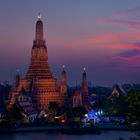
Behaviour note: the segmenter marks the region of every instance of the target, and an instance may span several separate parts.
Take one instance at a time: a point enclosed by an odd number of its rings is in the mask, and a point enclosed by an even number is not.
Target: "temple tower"
[[[25,76],[21,81],[20,79],[19,87],[18,85],[17,90],[11,93],[11,98],[9,102],[8,107],[11,107],[15,101],[17,97],[22,89],[22,88],[26,89],[24,90],[29,93],[29,95],[32,99],[33,104],[36,109],[41,110],[46,110],[51,102],[55,102],[60,106],[62,106],[64,102],[64,98],[62,94],[60,92],[55,79],[50,69],[50,67],[48,63],[48,54],[47,50],[46,41],[44,40],[43,31],[43,24],[40,14],[36,23],[35,32],[35,39],[33,42],[33,46],[31,52],[31,61],[27,72]]]
[[[67,100],[68,98],[68,91],[67,78],[67,74],[65,70],[65,65],[63,65],[63,69],[61,75],[61,79],[60,88],[60,92],[61,94],[64,98],[64,103],[65,105],[69,102]]]
[[[65,96],[67,93],[67,87],[68,89],[67,84],[67,75],[65,70],[65,66],[63,64],[63,69],[61,75],[61,80],[60,89],[60,93],[64,94]]]
[[[51,74],[50,68],[48,62],[48,55],[46,43],[43,36],[43,23],[40,16],[38,16],[38,21],[37,19],[36,25],[35,40],[33,41],[33,45],[31,53],[31,62],[27,73],[25,77],[25,79],[29,79],[30,80],[34,78],[39,79],[54,79],[52,73]]]
[[[82,102],[83,106],[88,107],[90,104],[89,99],[88,88],[88,84],[87,77],[86,68],[83,68],[82,79]]]

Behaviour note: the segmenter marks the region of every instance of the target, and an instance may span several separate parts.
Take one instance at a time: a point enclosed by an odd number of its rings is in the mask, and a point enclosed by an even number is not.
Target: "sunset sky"
[[[26,72],[30,61],[32,44],[35,37],[35,25],[39,11],[42,15],[42,19],[44,24],[44,32],[48,50],[49,58],[49,63],[56,78],[60,81],[60,74],[62,69],[62,65],[65,64],[68,75],[68,81],[69,85],[75,85],[77,80],[80,85],[82,77],[81,76],[83,67],[86,67],[88,75],[88,81],[91,81],[92,85],[112,86],[116,83],[140,83],[140,0],[0,0],[0,81],[8,80],[13,82],[16,71],[18,69],[23,77]]]

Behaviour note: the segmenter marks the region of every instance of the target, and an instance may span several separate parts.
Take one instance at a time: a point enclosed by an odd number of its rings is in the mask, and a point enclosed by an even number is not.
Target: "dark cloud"
[[[140,50],[129,50],[124,52],[123,52],[119,54],[119,56],[124,57],[130,57],[139,56],[140,54]]]

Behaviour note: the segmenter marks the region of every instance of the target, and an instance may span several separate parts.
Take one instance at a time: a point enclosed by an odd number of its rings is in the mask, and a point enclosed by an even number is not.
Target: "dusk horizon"
[[[44,38],[46,42],[48,50],[49,63],[54,76],[59,84],[62,69],[62,65],[65,65],[68,77],[68,85],[73,86],[77,84],[80,85],[82,81],[82,74],[84,66],[87,72],[87,77],[92,86],[100,85],[101,86],[113,86],[114,84],[135,83],[140,83],[140,78],[139,74],[140,70],[140,25],[139,20],[140,14],[140,2],[136,0],[135,3],[130,0],[128,0],[126,6],[126,1],[121,1],[113,2],[110,0],[103,2],[93,1],[86,2],[83,0],[81,2],[69,1],[65,2],[64,0],[57,2],[47,1],[35,2],[32,0],[29,2],[20,2],[15,0],[15,4],[7,1],[0,1],[0,8],[1,10],[0,15],[1,21],[0,32],[1,30],[0,39],[0,63],[1,67],[0,72],[0,81],[9,81],[13,84],[16,70],[19,70],[22,77],[23,77],[27,71],[30,60],[31,50],[35,36],[35,22],[36,22],[38,13],[41,13],[44,26]],[[16,11],[20,8],[20,12]]]
[[[87,140],[91,139],[96,140],[140,140],[140,0],[63,0],[31,0],[27,1],[11,0],[1,0],[0,3],[0,139],[5,140],[39,140],[74,140]]]

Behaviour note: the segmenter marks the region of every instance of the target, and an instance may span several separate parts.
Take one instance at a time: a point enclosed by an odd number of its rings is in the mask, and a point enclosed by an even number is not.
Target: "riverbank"
[[[102,130],[113,130],[118,131],[116,130],[121,131],[136,131],[140,130],[140,128],[138,127],[134,127],[126,125],[122,125],[112,124],[98,124],[97,126]]]
[[[25,126],[23,127],[18,127],[4,128],[0,128],[0,133],[1,133],[5,132],[3,133],[8,132],[14,133],[19,132],[47,132],[60,131],[66,129],[70,128],[68,127],[70,126]]]

